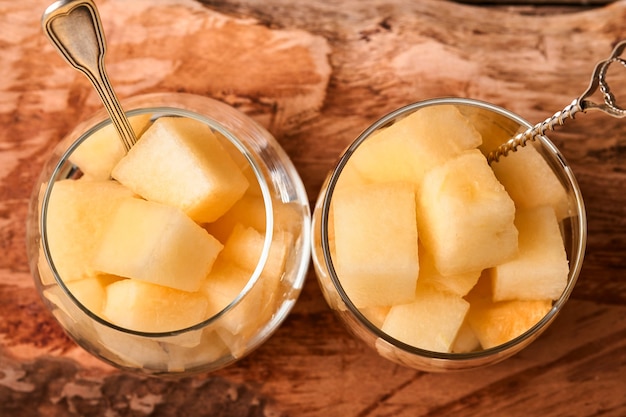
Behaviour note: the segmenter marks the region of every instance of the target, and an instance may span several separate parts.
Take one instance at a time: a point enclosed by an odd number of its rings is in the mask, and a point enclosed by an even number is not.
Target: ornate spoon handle
[[[101,99],[127,151],[135,144],[136,138],[133,130],[116,96],[105,71],[104,60],[106,49],[106,44],[101,22],[95,3],[91,0],[62,0],[54,3],[47,8],[42,17],[42,26],[46,34],[56,48],[69,64],[81,72],[90,80]]]
[[[489,153],[487,158],[489,163],[496,162],[502,157],[506,157],[509,152],[515,152],[517,148],[525,146],[528,141],[534,140],[539,136],[544,135],[547,130],[554,130],[555,125],[563,125],[568,118],[574,119],[578,112],[585,112],[588,110],[598,110],[608,114],[614,117],[621,118],[626,116],[626,110],[618,106],[606,80],[606,76],[608,69],[611,64],[616,63],[626,67],[626,61],[620,56],[626,47],[626,39],[616,45],[610,57],[606,60],[599,62],[596,66],[594,71],[588,88],[581,96],[575,99],[566,107],[552,116],[510,139],[495,150]],[[595,103],[589,98],[599,90],[603,98],[603,103]]]

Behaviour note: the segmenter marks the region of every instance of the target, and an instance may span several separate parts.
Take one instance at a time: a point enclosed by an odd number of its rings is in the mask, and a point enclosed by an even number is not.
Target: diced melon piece
[[[75,149],[69,158],[70,162],[78,166],[88,179],[105,180],[109,179],[114,166],[125,156],[126,150],[123,145],[116,130],[112,124],[110,124],[95,132]],[[135,133],[136,137],[140,137],[150,123],[151,114],[141,114],[129,117],[129,121]]]
[[[255,269],[260,260],[265,241],[265,235],[250,227],[245,227],[240,224],[236,224],[222,251],[221,258],[229,261],[252,273]],[[263,269],[263,275],[276,278],[275,279],[279,280],[283,273],[288,250],[288,245],[292,243],[290,237],[287,233],[283,232],[274,234],[270,247],[266,263]]]
[[[333,196],[334,219],[333,224],[335,236],[336,256],[333,260],[342,286],[351,300],[357,308],[379,305],[391,305],[413,301],[419,268],[418,253],[418,237],[415,216],[415,193],[413,184],[403,182],[370,184],[358,187],[345,188]]]
[[[230,262],[218,260],[215,266],[203,283],[200,291],[209,300],[209,305],[207,317],[211,317],[221,311],[234,301],[244,289],[251,277],[250,271]],[[219,325],[234,335],[242,334],[246,329],[255,328],[260,318],[260,314],[266,301],[255,290],[261,288],[259,282],[249,291],[236,307],[219,318]]]
[[[505,142],[512,138],[519,131],[523,131],[518,122],[504,115],[493,112],[486,112],[484,108],[477,106],[467,105],[463,105],[458,107],[460,111],[476,129],[481,134],[482,142],[479,147],[485,156]]]
[[[460,327],[454,342],[451,348],[451,352],[456,353],[466,353],[474,351],[480,349],[480,342],[469,324],[466,314],[466,319]]]
[[[504,186],[518,208],[531,208],[544,205],[550,205],[556,213],[559,220],[569,217],[568,197],[564,187],[546,161],[531,143],[491,164],[493,170],[497,178]]]
[[[218,254],[223,248],[222,244],[214,238],[177,208],[139,199],[127,199],[121,204],[108,223],[99,248],[93,260],[94,268],[105,273],[131,278],[185,291],[197,291],[211,268]]]
[[[558,223],[553,209],[549,205],[532,209],[518,210],[516,216],[515,223],[519,233],[519,253],[517,257],[492,269],[493,297],[495,301],[518,299],[536,300],[541,299],[558,299],[567,285],[569,269],[568,261]]]
[[[462,296],[466,295],[474,286],[477,282],[481,274],[481,271],[474,271],[461,274],[445,276],[439,273],[435,266],[433,256],[423,248],[423,245],[419,245],[419,253],[420,269],[417,286],[427,285],[440,290],[450,292]]]
[[[167,349],[169,354],[168,363],[168,372],[181,372],[188,371],[192,372],[199,367],[201,368],[208,364],[219,366],[229,359],[229,349],[217,332],[208,328],[203,330],[200,341],[196,346],[188,347],[175,344],[168,344]]]
[[[144,332],[166,332],[184,329],[199,323],[205,319],[208,305],[207,299],[202,294],[182,291],[133,279],[124,279],[111,284],[106,287],[106,300],[103,310],[103,315],[114,324],[127,329]]]
[[[438,352],[449,352],[468,311],[469,303],[459,296],[423,286],[418,292],[414,302],[407,304],[401,304],[392,306],[381,329],[391,336],[407,344],[423,349]]]
[[[367,178],[357,169],[358,163],[353,163],[350,158],[346,164],[345,164],[335,185],[335,192],[341,192],[337,191],[344,187],[350,187],[364,185],[373,182],[372,180]],[[357,152],[361,152],[358,149]]]
[[[426,172],[464,150],[475,148],[481,143],[481,136],[453,104],[421,108],[390,126],[380,130],[361,144],[350,158],[350,162],[362,177],[367,180],[380,182],[397,181],[409,181],[419,187]]]
[[[102,312],[102,308],[105,302],[106,286],[120,279],[121,278],[109,275],[82,279],[66,283],[67,288],[74,297],[86,308],[96,315],[101,316]]]
[[[523,334],[542,319],[551,309],[551,300],[513,300],[494,303],[472,303],[468,316],[468,322],[484,349],[488,349],[507,342]]]
[[[101,352],[104,357],[132,368],[141,368],[163,370],[167,370],[167,365],[170,355],[166,348],[168,346],[156,338],[143,337],[126,333],[94,321],[93,323],[97,337],[102,346],[107,347]]]
[[[367,307],[360,309],[360,312],[374,325],[379,328],[381,328],[384,322],[386,317],[390,310],[391,306],[370,306],[372,307]]]
[[[496,178],[480,151],[472,150],[464,153],[429,172],[425,178],[422,191],[418,198],[418,212],[417,216],[421,242],[433,256],[436,268],[442,275],[451,275],[462,274],[488,268],[509,260],[517,254],[517,241],[518,233],[514,225],[515,207],[513,202]]]
[[[264,232],[266,228],[266,215],[265,204],[262,196],[250,195],[245,195],[240,199],[222,216],[214,222],[210,223],[204,225],[205,229],[213,236],[224,243],[230,235],[237,224],[242,224],[253,228],[259,231]]]
[[[122,160],[114,168],[112,175],[117,180],[148,200],[175,206],[181,209],[197,222],[210,222],[215,220],[227,211],[244,193],[248,186],[248,181],[208,126],[196,120],[188,118],[164,117],[156,120]]]
[[[81,180],[63,180],[55,182],[52,189],[48,205],[47,220],[47,239],[52,260],[61,279],[65,282],[97,276],[92,264],[93,258],[98,248],[101,237],[106,229],[108,220],[112,216],[120,202],[133,196],[132,192],[118,183],[111,181],[87,181]],[[48,268],[43,264],[43,269]]]

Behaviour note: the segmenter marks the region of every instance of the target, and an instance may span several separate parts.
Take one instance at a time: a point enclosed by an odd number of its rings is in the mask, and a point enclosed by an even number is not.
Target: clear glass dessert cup
[[[256,200],[261,208],[253,214],[245,209],[243,217],[255,215],[255,219],[242,218],[242,222],[260,222],[264,227],[263,248],[256,267],[239,293],[220,311],[191,326],[166,332],[145,332],[123,328],[94,313],[76,298],[57,269],[48,242],[48,220],[50,196],[58,181],[81,178],[85,173],[72,161],[74,152],[103,128],[111,128],[110,120],[104,110],[78,126],[60,142],[47,162],[33,191],[27,222],[27,247],[30,267],[41,298],[68,335],[85,350],[104,361],[122,369],[150,375],[183,375],[213,371],[233,363],[254,350],[270,337],[285,319],[299,296],[304,282],[310,258],[310,213],[307,196],[300,178],[288,157],[273,137],[255,122],[235,109],[209,98],[186,94],[165,93],[139,96],[121,102],[129,117],[147,115],[152,120],[167,116],[192,118],[205,124],[221,138],[239,163],[244,165],[251,183],[256,183]],[[278,270],[275,263],[268,262],[275,237],[285,234],[290,238]],[[184,315],[184,305],[179,308]]]
[[[539,137],[536,142],[527,144],[534,147],[547,163],[565,189],[569,216],[561,220],[560,227],[569,266],[569,272],[566,286],[558,298],[553,300],[548,312],[530,328],[511,340],[485,349],[481,348],[463,353],[437,352],[416,347],[403,342],[384,332],[380,320],[370,320],[355,304],[348,295],[333,261],[332,216],[331,204],[338,180],[342,177],[342,173],[357,149],[377,132],[418,110],[430,106],[453,105],[472,120],[477,130],[483,135],[495,135],[501,144],[520,131],[526,130],[532,125],[512,112],[491,104],[471,99],[453,98],[438,98],[411,104],[391,112],[367,128],[345,151],[321,188],[314,210],[312,222],[312,259],[320,287],[328,304],[351,333],[383,357],[393,362],[422,371],[437,372],[467,370],[494,364],[512,356],[527,346],[536,339],[550,326],[569,298],[581,270],[587,237],[586,216],[582,195],[572,171],[556,147],[545,137]]]

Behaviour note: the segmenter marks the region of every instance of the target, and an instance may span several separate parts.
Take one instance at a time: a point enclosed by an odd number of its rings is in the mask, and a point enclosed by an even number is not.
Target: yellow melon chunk
[[[110,178],[111,172],[115,166],[124,156],[127,153],[117,132],[112,124],[110,124],[95,132],[75,149],[69,158],[70,162],[78,166],[87,179],[106,180]],[[129,117],[129,121],[135,133],[136,137],[140,137],[150,123],[151,114],[141,114]]]
[[[421,108],[390,126],[377,132],[361,144],[351,157],[350,162],[364,180],[380,182],[397,181],[408,181],[419,187],[426,172],[464,150],[474,148],[481,143],[481,136],[453,104]]]
[[[233,263],[250,272],[254,271],[260,260],[265,241],[265,236],[253,228],[237,224],[234,228],[224,247],[221,257]],[[283,273],[287,255],[288,246],[292,243],[290,237],[287,233],[274,233],[267,260],[263,270],[263,275],[275,277],[279,280]]]
[[[248,181],[208,126],[194,119],[171,117],[164,117],[155,121],[136,144],[116,166],[112,173],[113,177],[146,199],[178,207],[197,222],[210,222],[215,220],[227,211],[244,193],[248,186]]]
[[[377,327],[381,328],[384,322],[386,317],[390,310],[391,306],[370,306],[372,307],[367,307],[360,309],[360,312],[373,324]]]
[[[88,278],[70,282],[66,284],[68,290],[82,305],[96,315],[101,316],[106,294],[106,286],[120,279],[119,277],[107,275],[103,276]]]
[[[507,342],[523,334],[542,319],[551,309],[551,300],[514,300],[492,303],[473,303],[468,314],[468,321],[474,333],[485,350]]]
[[[197,291],[211,268],[218,254],[224,246],[177,208],[139,199],[126,199],[119,207],[108,223],[100,245],[93,261],[94,267],[101,272],[140,280],[185,291]]]
[[[234,229],[235,225],[240,224],[251,227],[259,231],[264,232],[266,228],[266,215],[265,204],[262,196],[250,195],[246,194],[240,199],[222,216],[214,222],[210,223],[204,225],[205,229],[212,235],[219,240],[224,243],[228,238]]]
[[[559,227],[554,210],[549,206],[543,206],[532,209],[517,210],[515,223],[519,232],[519,254],[512,260],[494,267],[491,271],[494,301],[517,299],[535,300],[540,299],[558,299],[567,285],[569,270],[568,261]]]
[[[208,302],[202,294],[182,291],[133,279],[124,279],[111,284],[106,287],[106,301],[103,308],[103,315],[114,324],[127,329],[145,332],[166,332],[184,329],[199,323],[205,319]]]
[[[451,347],[451,352],[456,353],[466,353],[474,351],[480,349],[480,342],[469,324],[466,314],[466,318],[461,326]]]
[[[121,201],[132,197],[133,193],[118,183],[111,181],[89,181],[81,180],[63,180],[55,182],[52,189],[48,205],[47,222],[47,236],[50,253],[54,264],[61,279],[66,282],[92,277],[98,275],[91,262],[98,248],[101,237],[105,231],[108,220],[113,214]],[[44,271],[48,266],[43,266]]]
[[[244,289],[251,277],[251,272],[230,262],[218,260],[215,266],[202,285],[200,291],[208,300],[209,304],[207,318],[218,313],[234,301]],[[260,317],[260,312],[265,304],[265,300],[259,296],[257,289],[261,287],[258,282],[239,304],[219,319],[220,327],[225,329],[233,335],[242,334],[248,329],[255,329]]]
[[[407,344],[423,349],[440,352],[449,352],[468,311],[469,303],[459,296],[427,287],[421,287],[418,292],[414,302],[407,304],[401,304],[392,306],[385,319],[382,330],[391,336]]]
[[[418,238],[415,216],[415,193],[413,184],[402,182],[372,184],[344,189],[333,196],[333,221],[336,257],[333,261],[342,285],[348,296],[357,308],[379,305],[388,305],[411,302],[414,296],[419,267],[417,242]]]
[[[419,287],[427,285],[442,291],[447,291],[462,296],[466,295],[474,286],[477,282],[481,274],[481,271],[474,271],[461,274],[444,276],[436,269],[432,255],[425,250],[422,245],[419,245],[419,254],[420,268],[417,286]]]
[[[550,205],[554,210],[559,220],[570,216],[566,190],[546,161],[531,144],[502,158],[497,162],[492,163],[491,166],[497,178],[503,185],[515,203],[517,208],[526,209],[546,205]]]
[[[496,178],[479,150],[471,150],[464,153],[430,171],[424,179],[424,185],[418,199],[418,212],[417,216],[421,242],[432,255],[437,269],[442,275],[454,275],[477,271],[505,262],[517,254],[517,244],[518,233],[514,225],[515,207],[513,202]]]

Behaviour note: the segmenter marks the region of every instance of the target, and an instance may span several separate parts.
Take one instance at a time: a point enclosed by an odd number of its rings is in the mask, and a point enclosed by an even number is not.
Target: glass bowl
[[[198,320],[182,327],[162,330],[128,328],[88,308],[84,292],[95,290],[86,284],[80,289],[75,280],[63,275],[68,270],[56,264],[50,245],[51,233],[51,197],[62,182],[105,181],[110,184],[111,159],[119,159],[123,154],[107,114],[102,111],[78,126],[60,142],[45,165],[32,195],[27,224],[27,237],[30,268],[43,301],[66,332],[76,343],[95,356],[119,368],[151,375],[185,375],[216,370],[237,361],[265,342],[286,318],[301,292],[310,259],[310,212],[306,192],[299,176],[288,157],[277,142],[268,132],[242,113],[218,101],[194,95],[165,93],[139,96],[121,102],[131,121],[143,119],[149,124],[162,117],[189,118],[208,126],[250,183],[243,197],[217,221],[200,224],[226,248],[228,239],[237,227],[243,230],[255,229],[257,258],[252,258],[252,268],[238,267],[238,287],[209,287],[204,294],[220,294],[222,298]],[[230,259],[249,259],[254,252],[249,247],[233,244]],[[159,303],[170,295],[151,294],[152,322],[158,321]],[[184,297],[177,307],[181,315],[199,315],[197,304],[187,304]],[[88,246],[73,241],[69,250],[77,260],[82,258]],[[115,276],[99,282],[110,297],[105,285],[126,280]],[[128,302],[112,312],[124,314]],[[81,152],[91,142],[91,156]],[[102,141],[104,129],[108,129],[109,142]],[[186,305],[196,306],[195,311],[185,311]],[[60,240],[73,239],[71,233]]]
[[[333,217],[333,198],[344,175],[347,183],[355,170],[345,170],[361,146],[382,130],[417,111],[433,106],[455,106],[483,137],[483,155],[519,132],[531,126],[527,121],[509,111],[494,105],[471,99],[453,98],[440,98],[410,104],[386,115],[365,130],[345,151],[323,185],[314,209],[312,224],[312,258],[319,284],[327,302],[350,332],[382,356],[396,363],[420,370],[434,372],[470,369],[494,364],[515,354],[532,342],[551,324],[570,296],[581,270],[587,235],[585,210],[582,196],[572,171],[556,147],[544,136],[531,144],[564,188],[564,196],[566,214],[561,216],[559,225],[569,266],[566,284],[563,279],[563,290],[546,305],[546,314],[538,317],[534,324],[510,340],[484,348],[474,340],[469,349],[440,351],[430,348],[420,348],[397,339],[382,330],[389,310],[388,306],[356,308],[355,301],[349,297],[335,263]],[[455,341],[467,337],[459,329]],[[378,164],[378,157],[374,157],[374,164]],[[525,179],[518,177],[515,181]],[[562,274],[564,279],[566,268]]]

